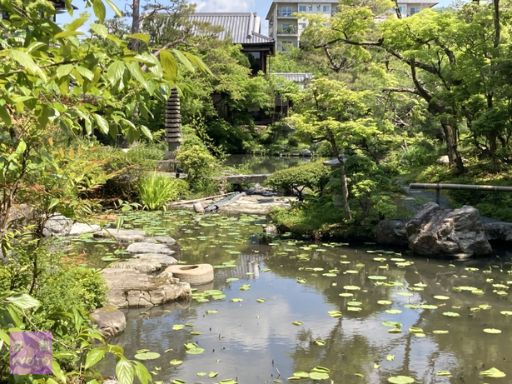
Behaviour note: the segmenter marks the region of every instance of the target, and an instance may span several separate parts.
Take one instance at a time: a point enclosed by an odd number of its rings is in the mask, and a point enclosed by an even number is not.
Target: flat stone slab
[[[158,243],[154,243],[145,241],[146,242],[137,242],[130,244],[127,248],[127,252],[134,254],[146,254],[150,253],[163,254],[171,255],[175,253],[167,245]]]
[[[293,197],[271,196],[270,197],[255,195],[244,195],[234,202],[220,207],[219,211],[233,214],[242,213],[247,214],[266,215],[273,209],[277,207],[286,208],[291,208],[291,202],[297,200]]]
[[[96,324],[104,336],[108,338],[115,336],[119,334],[125,330],[126,326],[126,318],[123,312],[120,311],[117,307],[113,306],[107,306],[97,309],[91,313],[91,317],[92,321]]]
[[[137,242],[144,241],[146,238],[145,232],[142,230],[115,229],[114,229],[103,229],[103,231],[97,233],[94,235],[98,237],[113,238],[120,242]]]
[[[93,225],[82,223],[74,223],[71,227],[71,228],[68,234],[70,236],[78,236],[83,234],[94,233],[95,233],[101,230],[101,227],[98,225]]]
[[[166,267],[177,264],[177,260],[173,257],[165,254],[155,254],[151,253],[149,254],[139,254],[130,259],[116,262],[111,264],[108,268],[119,269],[133,269],[143,273],[153,273],[162,271]]]
[[[128,269],[121,271],[115,268],[108,268],[101,271],[106,281],[108,289],[107,300],[109,304],[121,308],[151,307],[183,299],[189,298],[191,294],[190,284],[184,282],[180,282],[179,279],[173,278],[171,273],[165,271],[156,275],[147,274],[133,269]]]
[[[149,237],[145,240],[149,242],[154,242],[171,246],[176,244],[176,240],[173,238],[169,236],[157,236],[153,237]]]

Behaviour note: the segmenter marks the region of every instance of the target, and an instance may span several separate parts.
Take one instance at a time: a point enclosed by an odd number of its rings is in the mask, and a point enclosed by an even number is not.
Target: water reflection
[[[512,310],[508,293],[512,281],[510,259],[505,254],[500,258],[453,264],[444,261],[419,259],[385,250],[349,247],[338,244],[309,244],[287,239],[269,244],[259,244],[254,235],[261,232],[262,218],[247,216],[236,218],[211,215],[200,219],[187,213],[178,218],[170,213],[157,220],[151,214],[141,218],[138,213],[127,217],[127,223],[158,232],[164,231],[180,239],[179,258],[188,263],[207,262],[218,266],[213,288],[225,291],[226,299],[201,304],[194,302],[175,304],[149,310],[129,310],[127,330],[115,341],[121,343],[130,357],[139,349],[146,348],[160,353],[162,357],[147,364],[155,372],[155,379],[167,382],[179,377],[187,382],[216,382],[226,378],[237,378],[240,383],[271,383],[278,378],[284,381],[296,371],[308,371],[318,365],[329,367],[334,383],[384,383],[391,375],[407,375],[422,383],[483,383],[479,371],[495,366],[512,378],[509,353],[512,334],[511,319],[500,312]],[[194,341],[206,351],[200,355],[187,355],[183,344]],[[195,374],[199,372],[220,372],[216,379],[203,379]],[[484,328],[496,328],[503,332],[497,335],[483,333]],[[331,318],[328,311],[341,310],[343,318]],[[173,359],[183,360],[184,364],[175,368],[168,363]],[[172,324],[186,324],[185,330],[173,331]],[[451,377],[439,376],[449,370]],[[250,290],[239,290],[248,283]],[[243,302],[231,302],[238,297]],[[301,320],[302,326],[292,325]]]

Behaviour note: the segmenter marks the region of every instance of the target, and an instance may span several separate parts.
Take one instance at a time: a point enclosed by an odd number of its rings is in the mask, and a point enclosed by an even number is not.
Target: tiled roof
[[[246,45],[251,44],[257,44],[272,43],[275,41],[271,38],[261,34],[261,22],[259,17],[257,17],[255,13],[196,13],[190,16],[190,20],[196,22],[209,24],[215,26],[219,26],[223,28],[223,31],[218,34],[218,39],[223,40],[229,37],[236,44],[242,44]]]

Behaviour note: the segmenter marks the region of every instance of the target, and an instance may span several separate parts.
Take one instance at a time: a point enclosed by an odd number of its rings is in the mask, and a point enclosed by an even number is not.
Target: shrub
[[[36,297],[41,301],[45,309],[49,313],[58,313],[70,311],[76,309],[83,309],[87,311],[91,311],[103,305],[105,301],[106,289],[106,285],[100,273],[96,270],[85,267],[72,267],[62,269],[55,273],[49,275],[42,283],[36,293]]]
[[[180,167],[187,175],[187,179],[193,192],[201,192],[209,194],[218,192],[218,182],[213,178],[220,171],[220,163],[218,159],[212,155],[205,145],[196,137],[183,144],[177,154],[176,159]]]
[[[141,179],[139,183],[139,199],[146,209],[157,210],[164,208],[166,203],[170,201],[174,201],[183,196],[188,192],[188,184],[185,180],[171,178],[168,176],[154,172],[154,173]]]
[[[267,179],[266,184],[276,189],[282,190],[290,194],[297,196],[300,201],[303,201],[305,188],[309,188],[312,192],[321,194],[329,181],[331,172],[328,167],[324,166],[321,162],[311,162],[275,172]]]

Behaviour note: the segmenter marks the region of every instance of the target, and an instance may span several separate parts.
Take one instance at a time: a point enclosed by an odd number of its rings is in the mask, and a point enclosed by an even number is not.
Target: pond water
[[[217,383],[230,378],[244,384],[286,382],[296,372],[296,376],[327,377],[323,369],[313,370],[318,366],[327,368],[330,382],[347,384],[395,382],[400,383],[475,383],[509,382],[512,377],[512,309],[509,292],[512,281],[512,265],[508,256],[461,263],[413,258],[391,250],[381,250],[372,245],[355,247],[338,243],[310,243],[285,238],[266,245],[259,240],[265,218],[254,216],[198,216],[185,212],[171,212],[163,214],[131,213],[125,217],[124,227],[143,227],[148,233],[173,235],[180,245],[177,257],[183,263],[209,263],[216,266],[215,283],[200,289],[191,302],[176,303],[156,308],[127,311],[128,326],[125,332],[113,341],[123,346],[128,357],[133,358],[142,348],[160,354],[159,358],[145,362],[154,374],[154,379],[167,384],[179,379],[187,383]],[[114,244],[97,244],[91,239],[83,238],[74,243],[77,251],[85,251],[90,263],[100,266],[106,263],[101,258],[113,256]],[[498,376],[507,375],[504,379],[485,378],[481,373],[494,367],[500,371],[489,371]],[[299,379],[304,383],[311,383],[312,379]]]
[[[225,160],[225,165],[240,169],[242,173],[255,174],[259,174],[272,173],[276,171],[298,165],[302,163],[311,161],[311,158],[293,157],[258,156],[248,155],[231,155]]]

